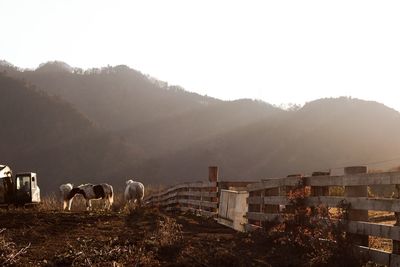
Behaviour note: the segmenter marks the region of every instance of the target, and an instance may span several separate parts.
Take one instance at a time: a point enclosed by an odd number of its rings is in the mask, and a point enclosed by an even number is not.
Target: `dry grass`
[[[4,236],[6,229],[0,229],[0,266],[12,266],[17,265],[20,256],[26,253],[30,246],[30,244],[26,246],[21,248],[17,248],[17,245],[13,242],[10,241]]]
[[[60,197],[57,197],[55,193],[52,194],[42,198],[41,203],[39,206],[39,209],[43,211],[45,210],[48,211],[61,210],[62,208],[62,203]]]
[[[51,194],[42,198],[41,204],[39,206],[39,211],[62,211],[62,201],[60,197],[55,194]],[[125,203],[122,192],[116,192],[114,195],[114,202],[111,209],[116,212],[123,211],[124,207],[125,207]],[[85,200],[83,196],[77,195],[72,202],[71,211],[86,211],[86,204]],[[93,210],[104,210],[104,200],[92,200],[92,204]]]
[[[54,193],[49,195],[42,197],[42,200],[39,206],[39,210],[44,211],[58,211],[62,210],[62,202],[61,197],[57,194]],[[124,199],[123,192],[116,191],[114,194],[114,202],[111,209],[116,212],[122,211],[126,211],[127,207],[126,207]],[[74,211],[86,211],[86,204],[83,196],[77,195],[74,199],[72,203],[71,210]],[[166,188],[161,185],[146,185],[145,190],[145,196],[148,196],[156,192],[162,191]],[[100,210],[104,209],[104,200],[93,200],[92,203],[93,210]],[[128,211],[133,207],[129,207]]]
[[[163,185],[157,184],[159,185],[146,185],[145,190],[145,196],[149,196],[155,193],[161,192],[162,191],[166,189],[167,187]]]
[[[159,259],[165,254],[178,253],[183,237],[181,225],[174,219],[162,215],[158,220],[153,223],[157,226],[152,230],[147,232],[141,237],[139,242],[132,240],[123,241],[117,238],[111,238],[102,242],[88,238],[78,238],[78,245],[73,246],[69,246],[65,253],[56,255],[52,262],[58,265],[79,266],[110,266],[110,262],[114,266],[163,266]],[[126,214],[128,220],[132,220],[133,226],[144,217],[149,216],[144,209],[135,209]]]

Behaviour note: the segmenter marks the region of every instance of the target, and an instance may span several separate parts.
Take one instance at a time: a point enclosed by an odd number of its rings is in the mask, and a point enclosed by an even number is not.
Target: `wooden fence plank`
[[[217,212],[213,212],[204,210],[199,210],[194,208],[188,207],[181,207],[180,210],[183,211],[189,211],[203,215],[207,217],[212,217],[217,215],[218,214]]]
[[[336,207],[341,201],[345,201],[348,203],[350,203],[352,208],[362,210],[387,211],[396,212],[400,212],[400,199],[393,199],[383,198],[379,199],[364,197],[342,197],[324,196],[319,197],[310,197],[305,200],[310,205],[326,205],[330,207]]]
[[[347,186],[370,185],[389,185],[400,184],[400,172],[384,172],[382,173],[377,173],[357,174],[337,176],[317,176],[305,177],[303,178],[306,186]],[[300,178],[294,177],[287,178],[273,178],[267,179],[257,183],[249,184],[247,187],[249,191],[254,191],[271,188],[282,186],[295,186],[298,182]]]
[[[400,240],[400,226],[395,226],[384,224],[379,224],[367,222],[355,221],[350,221],[346,222],[346,231],[351,233],[358,234],[370,235],[373,236],[386,238],[396,240]]]
[[[282,214],[270,213],[252,212],[247,212],[246,216],[248,220],[265,221],[272,221],[276,219],[278,219],[282,217]]]
[[[250,184],[247,187],[248,191],[256,191],[260,190],[267,189],[284,186],[296,186],[301,180],[301,178],[297,177],[289,177],[285,178],[273,178],[260,181],[262,182]]]
[[[380,250],[374,249],[368,247],[362,246],[355,246],[354,249],[356,253],[360,257],[365,257],[372,261],[376,263],[385,265],[389,265],[391,260],[391,253]]]
[[[260,204],[264,203],[266,205],[288,205],[289,203],[289,201],[286,196],[264,196],[266,197],[259,196],[255,196],[253,197],[248,197],[248,204]]]
[[[212,208],[216,208],[218,207],[218,203],[214,202],[202,201],[198,200],[186,199],[180,199],[178,202],[182,204],[187,204],[201,206],[199,205],[206,207]]]
[[[387,266],[391,267],[400,267],[400,255],[396,254],[391,254],[390,257],[390,265]]]
[[[370,185],[389,185],[400,184],[400,172],[383,172],[381,173],[354,174],[350,174],[339,176],[321,176],[305,177],[305,185],[312,186],[347,186]]]

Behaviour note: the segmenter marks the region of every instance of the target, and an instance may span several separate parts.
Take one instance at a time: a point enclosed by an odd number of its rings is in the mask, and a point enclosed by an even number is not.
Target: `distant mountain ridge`
[[[68,179],[78,182],[85,177],[98,181],[109,179],[122,186],[125,179],[134,178],[153,184],[170,184],[178,182],[205,179],[208,165],[219,165],[223,179],[257,179],[274,176],[285,176],[291,173],[309,173],[313,171],[392,158],[400,155],[400,113],[379,103],[342,97],[322,99],[310,102],[299,109],[286,111],[261,101],[247,100],[225,101],[188,92],[177,86],[171,86],[123,65],[99,69],[81,70],[62,62],[56,61],[41,65],[37,70],[22,70],[9,64],[0,64],[0,73],[5,72],[0,79],[0,91],[5,99],[15,99],[3,108],[1,118],[14,126],[0,134],[3,140],[10,140],[0,145],[1,151],[11,151],[0,163],[31,168],[43,174],[46,190],[54,190],[56,185]],[[41,104],[40,108],[27,105],[30,115],[38,115],[28,122],[26,116],[18,115],[21,110],[19,103],[40,102],[37,94],[52,104]],[[27,131],[35,128],[35,134],[26,139],[15,133]],[[9,88],[10,83],[15,87],[23,87],[29,94],[19,94]],[[392,162],[378,168],[387,168],[400,162]],[[26,86],[20,79],[33,86]],[[17,151],[24,151],[19,157]]]
[[[18,81],[5,76],[0,73],[0,92],[3,100],[0,106],[0,119],[2,126],[0,133],[0,140],[1,162],[11,166],[15,172],[28,171],[38,172],[41,186],[46,191],[54,191],[61,182],[79,182],[83,179],[93,177],[101,180],[122,175],[117,171],[128,167],[133,162],[130,158],[134,157],[121,143],[99,129],[91,122],[76,110],[68,103],[60,99],[53,97],[26,85],[23,81]],[[118,160],[111,160],[118,155]],[[109,168],[109,164],[113,164],[113,168]]]

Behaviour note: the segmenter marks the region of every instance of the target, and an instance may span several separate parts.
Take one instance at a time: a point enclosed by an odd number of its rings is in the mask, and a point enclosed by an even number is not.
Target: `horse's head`
[[[128,185],[135,182],[131,179],[126,181],[126,185]]]

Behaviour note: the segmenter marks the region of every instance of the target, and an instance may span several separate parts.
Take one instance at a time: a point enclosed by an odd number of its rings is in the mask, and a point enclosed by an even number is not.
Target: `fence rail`
[[[324,175],[301,177],[303,176],[266,179],[248,186],[249,196],[247,200],[248,210],[246,216],[250,226],[262,227],[264,222],[282,219],[290,215],[291,204],[287,193],[300,183],[308,193],[304,199],[304,204],[310,207],[322,206],[335,208],[345,203],[349,208],[349,218],[343,222],[346,233],[353,236],[360,253],[366,253],[375,262],[392,266],[400,266],[400,201],[399,197],[400,181],[400,172],[385,172],[383,173],[370,173],[348,174],[337,176]],[[376,237],[392,240],[392,253],[369,248],[369,237]],[[375,197],[368,194],[368,187],[391,186],[395,191],[392,198],[384,197]],[[394,222],[384,224],[370,221],[368,214],[372,211],[379,211],[394,215]],[[333,196],[330,191],[341,188],[342,194]]]
[[[163,191],[154,194],[145,199],[145,202],[149,203],[153,206],[161,207],[167,210],[193,211],[208,216],[214,216],[217,214],[218,200],[217,182],[194,182],[192,183],[184,183],[173,186]]]
[[[234,205],[227,203],[233,195],[225,191],[226,196],[220,198],[221,189],[228,189],[232,186],[239,187],[249,194],[244,204],[247,229],[262,227],[265,222],[284,219],[291,215],[291,204],[288,194],[297,186],[301,185],[307,193],[304,199],[305,205],[310,207],[323,206],[330,208],[336,208],[341,204],[346,204],[349,209],[349,217],[345,220],[341,219],[347,234],[352,236],[359,253],[366,254],[375,262],[392,266],[400,266],[400,172],[367,173],[366,169],[358,167],[348,168],[344,175],[334,176],[324,173],[305,177],[300,175],[281,178],[275,178],[263,179],[257,182],[230,182],[220,181],[185,183],[174,186],[146,198],[147,203],[170,210],[193,211],[206,216],[218,216],[221,211],[220,221],[230,222],[232,218],[228,218],[227,214],[233,213]],[[392,240],[392,252],[386,252],[371,248],[368,241],[370,237],[376,237]],[[395,191],[391,197],[373,196],[367,192],[374,186],[389,187]],[[369,212],[383,212],[382,217],[393,220],[382,225],[376,218],[370,218]]]

